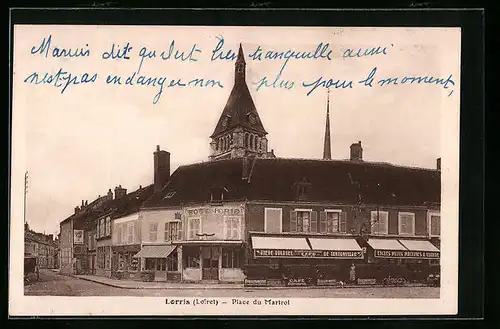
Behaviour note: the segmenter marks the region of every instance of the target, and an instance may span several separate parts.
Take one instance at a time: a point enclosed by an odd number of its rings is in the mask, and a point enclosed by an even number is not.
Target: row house
[[[25,256],[36,257],[37,261],[37,265],[41,268],[56,268],[57,264],[57,244],[52,234],[47,234],[36,232],[30,229],[28,224],[25,222],[24,241],[24,250]]]

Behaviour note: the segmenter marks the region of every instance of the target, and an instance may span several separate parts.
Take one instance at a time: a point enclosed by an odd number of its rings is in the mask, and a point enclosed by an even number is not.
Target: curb
[[[417,287],[430,287],[424,284],[402,285],[404,286],[398,285],[351,285],[342,287],[340,286],[298,286],[290,287],[292,286],[270,287],[248,287],[243,286],[233,287],[221,287],[213,286],[209,287],[201,285],[198,287],[189,286],[183,287],[132,287],[95,280],[90,278],[85,278],[72,275],[68,275],[70,276],[79,279],[104,285],[117,288],[124,289],[139,290],[143,289],[150,290],[156,289],[177,290],[244,290],[248,291],[255,290],[271,290],[316,289],[334,289],[357,288],[374,288],[397,287],[404,287],[408,288]]]

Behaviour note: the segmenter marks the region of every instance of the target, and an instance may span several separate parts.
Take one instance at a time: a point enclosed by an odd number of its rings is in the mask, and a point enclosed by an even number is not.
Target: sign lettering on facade
[[[186,210],[187,214],[188,217],[192,217],[199,216],[204,214],[208,214],[212,213],[217,215],[236,216],[241,216],[244,214],[243,207],[204,207],[200,208],[196,208],[188,209]]]
[[[416,251],[405,251],[385,250],[375,250],[374,253],[375,257],[380,258],[408,258],[431,259],[435,259],[440,257],[440,253],[438,252]]]
[[[74,244],[84,244],[84,231],[82,230],[74,230],[74,236],[73,238]]]
[[[362,251],[338,251],[306,250],[291,250],[269,249],[254,249],[254,257],[257,258],[325,258],[348,259],[362,259],[363,255]]]

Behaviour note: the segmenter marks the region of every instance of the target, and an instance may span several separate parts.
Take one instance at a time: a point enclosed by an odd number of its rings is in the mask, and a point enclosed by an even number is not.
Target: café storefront
[[[244,260],[243,238],[245,209],[243,203],[226,203],[224,204],[206,204],[184,208],[185,228],[186,228],[184,240],[173,242],[182,247],[182,280],[186,282],[213,281],[228,282],[242,282],[244,278],[242,267]]]
[[[353,237],[314,237],[266,236],[251,236],[251,242],[252,258],[246,269],[247,275],[245,284],[249,286],[281,286],[337,285],[350,280],[351,269],[364,260],[363,250]]]
[[[366,264],[358,267],[358,278],[362,280],[366,280],[378,283],[411,282],[417,283],[426,281],[429,275],[439,275],[440,269],[440,250],[429,241],[424,239],[398,238],[374,238],[372,237],[360,242],[360,244],[366,246],[367,250]]]

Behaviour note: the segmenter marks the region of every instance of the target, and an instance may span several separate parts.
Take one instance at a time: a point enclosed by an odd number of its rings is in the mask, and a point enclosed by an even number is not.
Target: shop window
[[[191,248],[185,247],[187,248],[183,248],[184,262],[186,268],[200,268],[200,252],[199,248]]]
[[[224,219],[224,233],[225,239],[236,240],[240,239],[240,217],[235,217],[225,216]]]
[[[157,258],[156,261],[156,270],[159,271],[166,271],[166,258]]]
[[[145,261],[145,270],[150,271],[154,271],[155,269],[155,259],[153,258],[146,258]]]
[[[156,222],[150,222],[149,225],[149,241],[152,242],[156,242],[157,240],[158,223]]]
[[[317,232],[317,213],[310,210],[304,210],[298,209],[291,211],[290,220],[290,232],[303,232],[308,233],[313,232]]]
[[[388,233],[388,212],[386,211],[371,211],[371,234],[380,235],[387,235]]]
[[[265,208],[264,213],[264,231],[267,233],[281,233],[282,231],[282,209],[280,208]]]
[[[415,233],[415,215],[414,213],[406,212],[400,212],[398,215],[399,234],[404,235],[414,235]]]
[[[222,267],[225,268],[240,268],[241,251],[239,249],[229,248],[223,248],[222,251]]]
[[[188,235],[189,239],[196,239],[199,237],[196,235],[200,233],[200,226],[201,218],[197,217],[199,218],[189,218],[188,221]]]
[[[440,235],[440,215],[436,213],[430,213],[429,216],[429,235],[432,237],[439,237]]]
[[[181,222],[180,221],[178,222],[169,222],[165,223],[165,232],[164,239],[166,242],[170,241],[181,240],[182,236],[181,226]]]
[[[178,255],[177,251],[173,251],[167,258],[167,271],[178,271]]]

